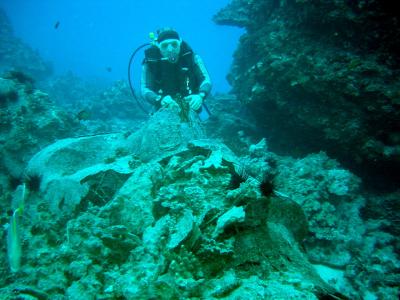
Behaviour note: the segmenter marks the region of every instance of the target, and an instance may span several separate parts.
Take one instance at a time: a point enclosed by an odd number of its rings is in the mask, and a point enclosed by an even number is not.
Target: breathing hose
[[[136,95],[135,92],[133,85],[132,87],[131,74],[131,67],[134,60],[134,58],[138,51],[145,47],[150,45],[150,43],[146,43],[136,48],[136,49],[132,54],[129,61],[128,68],[128,80],[131,92],[138,105],[141,109],[141,110],[147,114],[149,114],[149,111],[146,109],[145,108],[143,104]]]

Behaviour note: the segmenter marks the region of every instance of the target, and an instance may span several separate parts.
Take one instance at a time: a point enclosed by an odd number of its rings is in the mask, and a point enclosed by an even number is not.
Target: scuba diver
[[[158,36],[154,40],[150,48],[145,50],[145,56],[142,67],[141,86],[141,94],[144,99],[155,107],[156,111],[162,107],[179,107],[180,110],[184,110],[192,109],[200,114],[204,111],[208,112],[207,108],[204,104],[204,100],[210,93],[212,85],[209,75],[202,60],[198,54],[195,54],[188,44],[182,40],[178,33],[174,30],[170,28],[166,28],[158,32]]]

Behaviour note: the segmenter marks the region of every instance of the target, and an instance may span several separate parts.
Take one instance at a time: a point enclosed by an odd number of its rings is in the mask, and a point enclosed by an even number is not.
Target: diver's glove
[[[198,110],[201,106],[203,102],[203,97],[201,95],[197,94],[195,94],[185,97],[186,101],[188,101],[190,106],[193,110]]]
[[[166,107],[168,108],[175,107],[173,106],[179,107],[179,106],[173,99],[170,95],[166,95],[168,96],[163,97],[161,101],[161,103],[162,107]]]

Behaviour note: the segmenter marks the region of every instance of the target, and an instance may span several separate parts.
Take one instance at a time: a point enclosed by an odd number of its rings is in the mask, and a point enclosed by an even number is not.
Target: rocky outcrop
[[[97,80],[82,79],[70,72],[50,79],[43,83],[40,87],[47,91],[54,102],[72,112],[82,115],[82,119],[91,120],[102,121],[106,124],[110,124],[111,121],[120,120],[126,123],[131,122],[127,127],[132,126],[132,122],[146,119],[148,114],[143,111],[133,97],[127,82],[123,81],[117,81],[111,85],[108,83]]]
[[[200,139],[201,131],[195,123],[182,123],[178,114],[167,109],[154,114],[140,131],[130,134],[112,134],[61,140],[43,149],[32,158],[27,168],[27,175],[40,177],[40,188],[35,192],[31,191],[26,201],[24,214],[30,217],[19,229],[26,240],[21,271],[5,278],[10,284],[0,294],[6,295],[10,289],[23,296],[35,293],[55,298],[65,294],[71,299],[92,299],[96,297],[138,299],[206,298],[210,299],[263,298],[289,297],[314,299],[330,295],[341,296],[322,279],[307,259],[301,246],[308,233],[307,218],[299,204],[289,199],[283,199],[272,194],[264,195],[260,189],[258,180],[249,175],[254,172],[272,172],[265,163],[265,142],[253,146],[247,165],[250,173],[244,176],[241,160],[225,145],[214,140]],[[339,197],[348,191],[338,187]],[[242,176],[241,183],[235,183],[235,179]]]
[[[234,0],[215,16],[215,21],[220,24],[244,27],[247,32],[241,38],[229,77],[234,91],[240,101],[248,106],[256,118],[258,126],[268,138],[271,149],[280,153],[296,155],[322,149],[339,160],[368,181],[369,186],[383,184],[396,187],[400,172],[400,126],[400,82],[399,78],[400,22],[392,4],[379,1],[350,2],[346,1],[282,1],[274,0],[252,1]]]
[[[0,174],[1,178],[0,182],[2,186],[11,183],[11,189],[15,188],[14,184],[18,184],[18,180],[21,180],[26,164],[33,155],[41,148],[45,145],[52,143],[59,138],[70,136],[74,131],[76,135],[81,127],[77,119],[56,107],[48,94],[34,87],[32,82],[26,74],[18,72],[8,72],[0,77]],[[3,180],[3,176],[7,176],[8,180]]]
[[[52,71],[50,64],[42,59],[38,52],[34,50],[17,38],[15,37],[9,21],[4,11],[0,7],[0,72],[12,69],[25,72],[36,79],[43,79],[49,76]]]
[[[299,159],[280,157],[269,151],[266,139],[251,145],[238,157],[225,145],[215,140],[205,139],[199,122],[181,122],[179,113],[169,110],[161,110],[152,116],[138,131],[96,135],[58,140],[33,156],[26,168],[27,179],[36,182],[36,189],[27,188],[22,221],[17,224],[21,238],[24,242],[20,270],[10,273],[5,262],[0,269],[1,294],[5,297],[13,291],[23,296],[34,293],[54,298],[66,294],[72,299],[102,297],[136,299],[194,297],[212,299],[256,298],[261,294],[264,298],[291,297],[314,298],[328,296],[341,297],[333,288],[355,299],[372,294],[380,298],[397,293],[392,284],[398,277],[396,271],[399,265],[393,248],[394,236],[385,230],[386,221],[371,219],[363,221],[359,214],[369,212],[372,207],[365,207],[365,199],[359,195],[360,180],[322,152]],[[16,192],[1,194],[2,221],[7,224],[9,217],[3,212],[18,209],[23,188],[18,188]],[[0,257],[7,251],[2,243],[2,249]]]

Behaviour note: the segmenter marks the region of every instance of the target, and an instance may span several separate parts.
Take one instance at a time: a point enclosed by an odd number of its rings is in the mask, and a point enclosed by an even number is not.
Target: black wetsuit
[[[180,48],[180,54],[176,63],[172,63],[162,57],[161,53],[158,47],[152,46],[145,51],[145,58],[143,62],[143,70],[141,86],[142,95],[148,102],[152,104],[158,109],[161,105],[160,99],[169,94],[173,99],[179,95],[183,97],[193,94],[204,93],[204,98],[210,93],[211,87],[211,82],[207,71],[201,59],[198,55],[194,54],[192,50],[186,42],[182,41]]]

